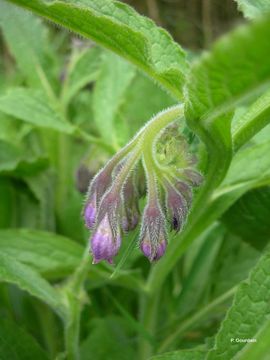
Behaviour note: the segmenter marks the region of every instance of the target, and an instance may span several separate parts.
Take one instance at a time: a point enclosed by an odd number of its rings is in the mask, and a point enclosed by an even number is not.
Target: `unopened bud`
[[[117,254],[119,250],[121,243],[121,238],[119,232],[115,237],[114,235],[107,215],[102,220],[98,225],[95,231],[91,240],[91,249],[93,256],[93,263],[95,264],[103,260],[105,260],[112,265],[113,259]]]

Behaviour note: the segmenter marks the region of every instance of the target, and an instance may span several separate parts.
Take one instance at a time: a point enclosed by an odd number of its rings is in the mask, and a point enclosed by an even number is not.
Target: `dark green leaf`
[[[233,303],[226,316],[216,337],[215,346],[209,353],[206,359],[213,360],[224,360],[231,359],[244,347],[245,343],[240,341],[236,341],[236,339],[252,339],[262,327],[269,315],[270,289],[270,254],[269,251],[262,256],[258,263],[252,271],[247,281],[240,285],[236,293]],[[230,339],[235,339],[234,341]]]
[[[27,333],[21,328],[14,323],[9,320],[5,319],[1,319],[0,334],[0,359],[3,360],[11,359],[14,360],[48,360],[49,358],[46,354],[44,350],[40,347],[36,341],[31,335]]]
[[[243,240],[248,242],[256,248],[261,250],[265,246],[270,239],[270,187],[264,187],[250,191],[243,196],[231,207],[228,210],[223,216],[223,220],[230,231],[241,237]]]

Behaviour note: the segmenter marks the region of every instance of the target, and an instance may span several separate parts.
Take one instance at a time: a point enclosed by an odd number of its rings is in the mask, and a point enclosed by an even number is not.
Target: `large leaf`
[[[24,330],[14,323],[6,319],[1,319],[0,332],[0,359],[3,360],[7,359],[18,360],[33,360],[37,359],[42,360],[48,360],[48,357],[45,352],[38,344],[34,338],[29,334],[24,331]]]
[[[213,47],[212,51],[203,55],[192,67],[187,86],[187,99],[186,114],[189,125],[202,137],[209,149],[209,163],[208,176],[215,185],[224,177],[230,161],[231,153],[231,145],[230,124],[233,113],[238,105],[256,98],[265,89],[270,82],[270,67],[267,55],[270,50],[269,38],[270,34],[270,22],[268,17],[264,20],[241,27],[220,39]],[[246,139],[242,137],[241,144],[245,143]]]
[[[54,277],[58,277],[72,272],[79,264],[82,256],[83,250],[81,246],[67,238],[53,233],[46,232],[35,230],[11,230],[0,230],[0,252],[9,256],[24,264],[31,266],[45,276]]]
[[[132,8],[118,1],[104,0],[92,0],[44,1],[40,0],[32,2],[25,0],[12,0],[12,2],[25,7],[39,14],[84,36],[89,37],[98,43],[114,51],[134,63],[154,78],[166,88],[179,98],[181,95],[181,87],[183,83],[186,69],[186,65],[184,53],[180,46],[175,43],[166,31],[158,27],[150,20],[137,14]]]
[[[62,302],[62,299],[59,293],[43,278],[35,271],[28,266],[21,263],[17,261],[15,257],[12,257],[6,254],[0,253],[0,281],[11,283],[17,285],[21,289],[26,291],[46,303],[63,318],[65,317],[65,308]]]
[[[267,0],[235,0],[238,4],[238,6],[239,10],[243,12],[244,16],[248,18],[252,19],[265,14],[266,12],[270,12],[270,2]]]
[[[250,339],[255,338],[258,331],[259,331],[270,314],[269,304],[270,300],[270,252],[268,251],[260,260],[251,273],[248,281],[240,285],[236,293],[232,306],[229,310],[225,319],[222,324],[220,329],[216,337],[215,345],[207,357],[208,360],[223,360],[231,359],[244,347],[245,343],[240,341],[238,343],[237,339]]]
[[[49,101],[43,93],[38,91],[34,91],[24,88],[12,88],[4,95],[0,97],[0,110],[7,114],[39,127],[51,128],[59,131],[67,133],[71,133],[74,129],[72,125],[65,121],[59,113],[49,105]]]

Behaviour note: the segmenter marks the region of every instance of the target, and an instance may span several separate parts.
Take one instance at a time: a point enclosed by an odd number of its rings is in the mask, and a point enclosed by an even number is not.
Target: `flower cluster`
[[[177,232],[181,230],[187,217],[192,200],[192,187],[199,186],[202,181],[202,176],[193,168],[196,162],[195,158],[188,153],[187,144],[179,130],[176,120],[181,112],[181,108],[174,107],[156,116],[139,132],[131,142],[114,156],[97,174],[90,183],[84,209],[84,217],[86,226],[92,230],[91,249],[94,264],[106,259],[110,264],[120,249],[122,238],[124,234],[135,229],[141,222],[141,228],[138,242],[142,253],[151,261],[157,260],[163,256],[167,246],[168,230]],[[146,204],[140,221],[139,199],[146,195]]]

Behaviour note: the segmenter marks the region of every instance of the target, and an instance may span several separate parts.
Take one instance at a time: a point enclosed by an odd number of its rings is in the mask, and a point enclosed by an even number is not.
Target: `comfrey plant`
[[[270,204],[270,16],[270,1],[235,0],[248,20],[212,43],[208,50],[191,56],[165,31],[120,0],[0,0],[1,49],[0,94],[0,357],[4,359],[131,360],[189,359],[204,360],[248,360],[269,358],[270,320],[269,316],[270,290],[269,212]],[[88,239],[80,213],[83,200],[73,181],[78,164],[87,160],[88,154],[95,160],[95,171],[104,158],[112,157],[90,184],[84,208],[85,223],[91,231],[91,248],[94,263],[104,261],[97,266],[90,264]],[[209,43],[211,23],[224,19],[224,5],[236,10],[232,1],[197,1],[196,19],[203,17],[205,41]],[[123,256],[115,268],[110,266],[125,239],[135,237],[141,251],[155,266],[134,256]],[[92,41],[90,47],[73,47],[68,57],[69,37],[36,18],[35,14]],[[183,30],[184,9],[195,6],[195,1],[182,1],[179,31]],[[156,113],[155,117],[144,126],[145,121]],[[156,2],[165,9],[165,1]],[[23,12],[15,4],[29,10]],[[133,139],[128,140],[144,125]],[[217,8],[222,10],[218,17]],[[133,240],[126,253],[132,248]]]
[[[99,171],[90,183],[84,210],[85,225],[92,230],[91,243],[91,248],[94,264],[106,259],[111,264],[121,245],[123,234],[134,229],[140,221],[139,200],[145,193],[141,190],[143,179],[138,173],[142,162],[146,181],[146,204],[142,213],[140,236],[138,241],[141,251],[151,261],[157,260],[164,255],[168,243],[167,228],[168,223],[171,230],[180,231],[184,225],[192,199],[192,187],[200,184],[202,180],[201,174],[194,169],[196,162],[195,156],[188,153],[188,147],[183,136],[178,135],[178,123],[183,115],[183,107],[179,105],[160,112],[149,121],[142,130]]]

